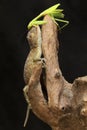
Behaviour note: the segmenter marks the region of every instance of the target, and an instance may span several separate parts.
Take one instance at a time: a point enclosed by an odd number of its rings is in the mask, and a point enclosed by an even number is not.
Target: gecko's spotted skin
[[[35,68],[36,62],[34,62],[40,60],[42,52],[41,47],[41,41],[42,43],[41,38],[41,31],[39,26],[34,26],[36,27],[32,27],[30,31],[29,31],[27,36],[28,42],[30,46],[30,52],[25,63],[24,70],[24,79],[26,84],[28,84],[31,76],[34,70],[33,71],[34,66]]]
[[[27,59],[25,63],[24,70],[24,80],[26,84],[26,85],[23,90],[26,101],[28,104],[28,106],[25,120],[24,125],[25,127],[29,116],[29,110],[31,107],[31,106],[28,95],[29,87],[29,82],[32,75],[35,69],[35,66],[39,65],[37,64],[40,63],[41,56],[42,52],[41,47],[42,40],[41,39],[41,31],[39,26],[34,26],[34,28],[33,26],[29,32],[28,31],[27,39],[30,46],[30,53],[28,55]]]

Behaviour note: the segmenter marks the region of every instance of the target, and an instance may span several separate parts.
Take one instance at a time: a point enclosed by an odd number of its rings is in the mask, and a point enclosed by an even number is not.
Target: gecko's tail
[[[29,116],[30,110],[30,106],[28,104],[26,114],[24,122],[24,125],[23,126],[25,127],[27,123]]]

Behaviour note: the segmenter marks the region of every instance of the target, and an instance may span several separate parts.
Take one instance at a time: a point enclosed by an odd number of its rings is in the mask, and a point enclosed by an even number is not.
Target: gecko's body
[[[40,61],[42,52],[41,47],[42,40],[41,39],[41,31],[39,26],[35,26],[33,27],[32,27],[30,31],[28,33],[27,37],[30,47],[30,53],[28,55],[27,59],[25,63],[24,70],[24,80],[26,84],[26,85],[23,90],[24,91],[24,95],[26,100],[28,104],[28,106],[25,120],[24,125],[25,126],[27,122],[29,114],[29,110],[31,107],[29,100],[28,94],[29,88],[29,82],[32,75],[34,71],[35,67],[36,66],[37,66]]]
[[[36,62],[34,62],[40,60],[42,52],[41,54],[42,50],[41,49],[41,41],[42,43],[41,38],[41,31],[39,27],[40,26],[34,26],[36,27],[32,27],[31,29],[28,33],[27,37],[30,47],[30,53],[28,55],[27,59],[25,63],[24,70],[24,79],[26,84],[28,84],[29,81],[32,74],[34,70],[33,71],[34,66],[35,68]]]

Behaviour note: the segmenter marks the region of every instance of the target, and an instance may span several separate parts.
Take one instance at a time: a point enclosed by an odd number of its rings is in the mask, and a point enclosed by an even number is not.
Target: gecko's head
[[[33,26],[30,30],[27,35],[28,43],[29,41],[30,48],[33,48],[38,46],[38,39],[40,36],[39,37],[40,33],[40,30],[39,26]]]

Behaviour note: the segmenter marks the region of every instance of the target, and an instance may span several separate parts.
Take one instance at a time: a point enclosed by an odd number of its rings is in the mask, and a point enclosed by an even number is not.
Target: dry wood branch
[[[58,110],[58,105],[59,95],[61,90],[64,83],[62,78],[60,77],[62,76],[59,66],[57,52],[58,54],[57,50],[59,47],[59,41],[57,39],[57,27],[55,23],[53,21],[49,16],[45,16],[44,20],[47,21],[47,24],[43,25],[42,30],[42,41],[43,39],[42,44],[43,54],[46,60],[46,84],[48,95],[48,101],[49,107],[53,109],[53,108]]]
[[[43,94],[42,87],[40,82],[40,78],[42,71],[42,63],[41,63],[37,66],[36,67],[34,73],[33,73],[29,82],[29,90],[28,95],[31,103],[32,109],[32,110],[38,117],[49,125],[54,130],[87,130],[87,76],[78,78],[76,79],[75,80],[73,84],[68,83],[64,78],[60,69],[59,66],[58,58],[59,42],[57,39],[57,27],[53,21],[49,16],[45,16],[44,20],[47,21],[47,24],[43,25],[42,28],[42,40],[43,38],[42,45],[43,55],[46,60],[46,69],[45,67],[46,73],[46,88],[48,96],[48,100],[45,99]]]

